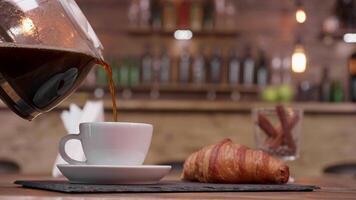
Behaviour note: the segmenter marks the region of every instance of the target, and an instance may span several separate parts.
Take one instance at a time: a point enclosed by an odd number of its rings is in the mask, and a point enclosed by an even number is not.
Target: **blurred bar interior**
[[[354,125],[356,118],[356,46],[356,2],[349,0],[237,0],[102,0],[76,0],[85,14],[105,47],[104,56],[112,67],[114,80],[117,90],[119,121],[132,121],[153,123],[155,133],[146,163],[180,163],[193,151],[204,145],[215,142],[224,137],[229,137],[239,143],[254,147],[253,124],[250,114],[252,108],[273,106],[277,101],[305,109],[305,114],[302,134],[301,151],[301,158],[290,164],[296,175],[310,176],[322,174],[324,168],[335,163],[356,161],[356,137]],[[59,119],[59,112],[64,109],[72,102],[83,105],[87,99],[104,99],[107,119],[111,117],[111,101],[107,87],[107,78],[104,70],[98,67],[93,69],[83,85],[68,99],[53,111],[42,116],[30,123],[19,118],[1,104],[0,119],[4,122],[0,136],[0,159],[14,161],[19,165],[23,173],[50,173],[57,152],[58,139],[66,133]],[[36,155],[36,159],[29,155]]]

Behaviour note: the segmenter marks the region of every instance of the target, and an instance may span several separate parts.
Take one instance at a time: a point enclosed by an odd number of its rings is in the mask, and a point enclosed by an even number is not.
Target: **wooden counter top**
[[[101,194],[69,194],[54,192],[22,188],[13,184],[13,181],[20,179],[44,180],[49,179],[48,177],[40,176],[6,175],[8,176],[1,175],[0,178],[0,200],[10,200],[30,199],[49,200],[53,199],[70,200],[102,199],[100,200],[115,199],[119,199],[123,200],[130,199],[143,199],[147,200],[160,199],[186,199],[190,200],[205,199],[237,199],[242,200],[247,199],[251,200],[258,199],[286,199],[290,200],[295,199],[307,199],[311,200],[322,199],[356,199],[356,180],[351,178],[341,177],[328,177],[308,178],[304,178],[297,180],[297,183],[302,184],[308,184],[317,185],[322,188],[313,192],[256,192],[258,193],[250,192],[231,192],[227,193],[223,192],[215,193],[143,193],[117,194],[113,193]]]
[[[118,99],[118,108],[122,112],[195,112],[219,112],[242,113],[250,113],[253,108],[273,107],[275,104],[271,103],[259,102],[227,101],[215,100],[217,101],[201,100],[172,100],[130,99]],[[294,103],[290,103],[291,106],[304,109],[305,113],[310,114],[356,114],[356,103],[347,102],[341,103],[300,102],[296,102]],[[54,109],[59,110],[67,109],[71,102],[81,106],[83,106],[86,100],[90,99],[88,94],[78,93],[73,95]],[[109,97],[104,97],[104,108],[109,111],[112,107],[111,100]],[[8,109],[6,105],[2,102],[0,102],[0,109]]]
[[[157,99],[159,100],[145,99],[118,99],[118,108],[122,111],[136,111],[159,112],[221,112],[244,113],[250,113],[253,108],[273,107],[275,104],[271,103],[259,102],[233,101],[221,100],[212,101],[208,100],[165,100]],[[289,104],[296,107],[304,109],[305,113],[312,114],[356,114],[356,103],[345,102],[343,103],[331,103],[309,102],[297,102]],[[75,94],[67,100],[57,107],[57,109],[67,109],[70,103],[74,103],[83,106],[86,99],[90,96],[86,94]],[[107,96],[104,100],[105,109],[110,110],[112,109],[111,99]]]

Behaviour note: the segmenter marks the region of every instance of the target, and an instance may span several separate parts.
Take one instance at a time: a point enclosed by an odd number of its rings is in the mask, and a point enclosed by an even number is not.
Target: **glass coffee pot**
[[[74,0],[0,0],[0,96],[3,101],[10,109],[23,118],[31,120],[40,114],[49,111],[71,94],[80,84],[84,79],[93,66],[102,60],[102,52],[103,47],[86,18]]]

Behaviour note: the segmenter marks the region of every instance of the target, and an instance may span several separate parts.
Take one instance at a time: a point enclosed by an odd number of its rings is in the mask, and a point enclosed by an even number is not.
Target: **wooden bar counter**
[[[255,146],[253,124],[251,117],[251,109],[259,107],[273,107],[274,104],[258,102],[211,101],[203,100],[154,100],[132,99],[123,100],[119,99],[118,103],[119,111],[119,121],[143,122],[152,124],[155,128],[149,152],[144,164],[162,164],[174,162],[182,162],[190,154],[203,146],[215,143],[225,138],[230,138],[235,142],[251,147]],[[341,103],[337,104],[308,102],[310,103],[291,103],[291,106],[304,109],[300,158],[289,164],[293,172],[293,177],[320,176],[325,167],[338,163],[355,162],[356,142],[355,128],[356,114],[356,103]],[[40,116],[31,122],[21,119],[9,110],[4,104],[0,103],[0,121],[2,121],[0,139],[0,158],[13,161],[19,165],[23,174],[50,174],[56,157],[58,153],[58,143],[61,137],[67,134],[61,121],[60,114],[63,110],[67,110],[70,104],[74,103],[82,107],[89,98],[89,94],[73,94],[70,98],[50,112]],[[105,116],[106,120],[111,120],[111,102],[109,98],[104,98]],[[32,159],[35,154],[37,159]]]
[[[19,186],[12,183],[17,179],[28,180],[45,180],[52,179],[45,176],[15,175],[0,175],[0,200],[21,200],[23,199],[30,200],[34,199],[39,200],[73,200],[98,199],[102,200],[111,199],[143,199],[147,200],[160,199],[187,199],[191,200],[202,199],[237,199],[242,200],[246,199],[250,200],[259,199],[274,199],[272,200],[281,199],[306,199],[310,200],[319,199],[356,199],[356,179],[345,177],[334,177],[328,176],[309,178],[301,178],[297,180],[297,183],[302,184],[311,184],[320,186],[321,189],[311,192],[251,192],[207,193],[139,193],[121,194],[117,193],[93,194],[70,194],[46,191],[32,189],[22,188]]]

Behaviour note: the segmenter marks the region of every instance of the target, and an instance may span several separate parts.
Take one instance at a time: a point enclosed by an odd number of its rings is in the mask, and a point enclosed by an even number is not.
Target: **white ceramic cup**
[[[63,137],[60,142],[59,147],[59,152],[63,159],[70,164],[77,165],[142,165],[147,154],[151,142],[153,126],[149,124],[140,123],[118,122],[95,122],[91,123],[81,123],[79,126],[80,134],[70,134]],[[71,158],[68,155],[65,151],[65,145],[67,141],[73,139],[80,140],[81,142],[86,159],[86,161],[78,161]]]

